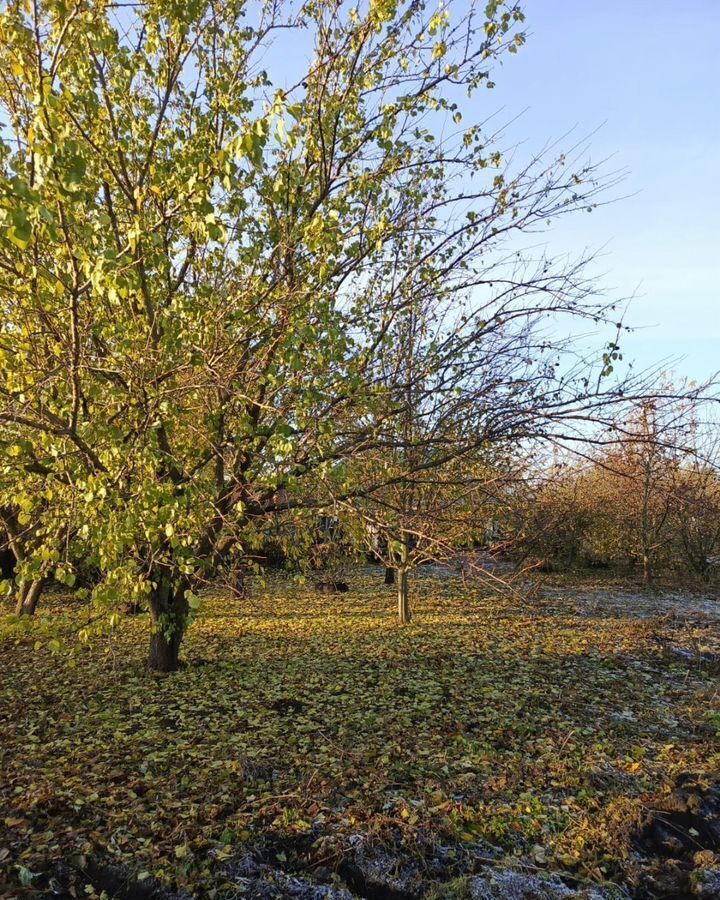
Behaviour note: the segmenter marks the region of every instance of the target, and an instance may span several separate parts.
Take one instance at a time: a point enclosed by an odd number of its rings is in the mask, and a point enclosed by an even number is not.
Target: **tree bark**
[[[408,573],[406,567],[398,567],[397,572],[398,613],[398,617],[401,624],[408,624],[412,619],[409,600],[408,577]]]
[[[396,577],[398,601],[398,617],[401,624],[408,624],[412,618],[409,600],[408,567],[409,551],[409,542],[407,533],[401,530],[399,557],[397,561],[396,573]]]
[[[385,585],[391,585],[395,584],[395,571],[394,567],[386,566],[385,571],[384,581]]]
[[[651,584],[653,580],[653,576],[651,562],[648,552],[644,552],[643,557],[643,583],[647,586]]]
[[[187,600],[185,595],[186,584],[173,582],[166,576],[160,576],[157,588],[151,593],[149,603],[152,619],[152,630],[150,640],[149,665],[151,669],[161,672],[174,672],[180,668],[179,653],[185,630],[188,608]]]
[[[41,595],[44,583],[42,579],[37,579],[31,582],[25,582],[22,584],[16,605],[15,613],[17,616],[34,615]]]
[[[0,549],[0,574],[3,579],[11,579],[15,577],[16,561],[15,555],[7,546],[3,549]],[[0,545],[7,542],[2,540],[2,533],[0,530]]]

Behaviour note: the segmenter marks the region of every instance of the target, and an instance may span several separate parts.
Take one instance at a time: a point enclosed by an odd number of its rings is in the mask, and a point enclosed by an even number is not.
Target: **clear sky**
[[[720,369],[720,0],[526,0],[528,43],[494,72],[496,87],[491,96],[479,92],[484,112],[496,107],[501,121],[523,114],[508,127],[511,138],[524,141],[529,152],[574,128],[567,144],[599,128],[590,143],[593,161],[612,155],[608,168],[629,170],[618,193],[634,195],[588,215],[574,217],[558,229],[551,246],[577,252],[589,246],[604,251],[596,267],[609,291],[623,297],[637,292],[626,321],[641,328],[625,339],[624,351],[642,368],[672,357],[678,374],[701,379]]]

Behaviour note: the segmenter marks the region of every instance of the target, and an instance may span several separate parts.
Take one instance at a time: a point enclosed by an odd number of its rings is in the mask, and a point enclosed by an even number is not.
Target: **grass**
[[[5,612],[0,619],[0,856],[6,886],[73,854],[102,852],[169,883],[198,891],[219,884],[219,863],[267,837],[302,847],[306,864],[334,867],[355,835],[401,834],[409,849],[429,841],[486,842],[548,866],[596,879],[615,877],[627,848],[626,827],[649,796],[660,791],[680,771],[717,771],[720,767],[718,680],[712,671],[664,650],[667,644],[708,640],[701,616],[686,622],[636,605],[618,613],[618,596],[569,585],[526,603],[465,588],[453,578],[419,577],[413,584],[416,618],[407,628],[395,625],[393,589],[384,587],[380,570],[366,570],[351,577],[351,592],[335,600],[276,577],[246,602],[209,596],[183,647],[187,667],[174,675],[156,675],[144,668],[148,623],[144,616],[125,619],[107,638],[95,640],[72,656],[49,652],[45,631],[53,615],[64,614],[59,629],[68,645],[88,613],[60,595],[49,597],[38,623],[19,625]]]

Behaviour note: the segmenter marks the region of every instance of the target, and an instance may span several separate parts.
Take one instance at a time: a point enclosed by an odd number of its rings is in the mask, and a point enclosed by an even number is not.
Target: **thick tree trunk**
[[[161,672],[173,672],[179,670],[179,652],[182,639],[182,631],[174,630],[169,636],[164,630],[156,630],[151,635],[149,661],[150,669]]]
[[[15,613],[19,616],[34,615],[41,595],[44,583],[42,579],[38,579],[31,582],[26,582],[22,584],[16,605]]]
[[[397,572],[398,613],[398,617],[401,624],[408,624],[411,620],[411,613],[409,600],[408,577],[408,573],[406,567],[398,567]]]
[[[150,596],[149,604],[152,617],[152,631],[150,641],[149,665],[152,670],[163,672],[173,672],[179,669],[179,652],[184,634],[188,610],[188,606],[185,594],[186,585],[171,582],[166,576],[161,576],[157,587]]]
[[[6,549],[0,549],[0,575],[5,579],[11,579],[15,577],[16,561],[15,555],[10,549],[4,548]],[[0,531],[0,544],[7,543],[7,541],[3,541],[2,531]]]
[[[385,585],[391,585],[395,584],[395,568],[390,566],[386,566],[385,571],[384,581]]]

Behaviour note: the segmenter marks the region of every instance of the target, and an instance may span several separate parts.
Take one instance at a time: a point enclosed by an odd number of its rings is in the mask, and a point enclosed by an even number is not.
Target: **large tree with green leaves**
[[[523,43],[522,14],[514,2],[471,5],[376,0],[356,6],[325,0],[291,3],[143,0],[131,4],[82,0],[10,0],[0,16],[0,406],[3,497],[31,523],[34,509],[53,527],[35,527],[28,569],[72,581],[69,547],[77,543],[103,574],[91,600],[111,613],[119,602],[147,602],[152,614],[151,665],[172,671],[201,584],[236,548],[253,547],[264,518],[278,510],[372,495],[391,475],[363,486],[342,477],[345,461],[381,451],[403,404],[392,402],[377,363],[394,340],[396,316],[411,302],[408,284],[432,290],[437,310],[452,310],[452,326],[439,345],[428,345],[423,365],[442,373],[456,350],[460,376],[452,388],[472,400],[484,347],[503,382],[491,395],[514,411],[517,435],[577,412],[585,395],[570,378],[553,379],[557,343],[534,335],[531,324],[550,314],[602,315],[578,264],[568,265],[507,249],[507,240],[562,214],[592,205],[600,188],[591,167],[558,157],[511,169],[485,127],[461,118],[490,86],[492,61]],[[485,407],[486,427],[480,437],[467,429],[453,457],[501,432],[502,415]],[[412,234],[414,254],[398,253]]]

